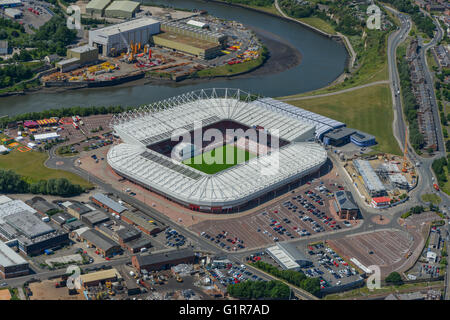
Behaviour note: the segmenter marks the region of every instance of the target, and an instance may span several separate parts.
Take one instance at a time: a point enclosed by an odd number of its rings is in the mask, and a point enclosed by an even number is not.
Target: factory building
[[[74,217],[81,220],[82,215],[83,215],[91,211],[93,211],[88,207],[78,202],[72,202],[67,208],[68,213],[72,215]]]
[[[154,45],[179,51],[204,59],[215,58],[223,47],[227,37],[223,34],[201,29],[197,26],[192,26],[188,24],[183,24],[175,22],[166,22],[161,24],[161,29],[162,33],[153,36],[152,41]]]
[[[126,208],[119,203],[111,199],[105,195],[100,193],[96,193],[91,198],[92,202],[105,209],[112,213],[119,214],[120,214],[127,210],[127,208]]]
[[[111,0],[91,0],[86,6],[86,14],[92,16],[96,15],[100,16],[104,16],[105,10],[107,6],[111,3]]]
[[[96,230],[90,229],[83,232],[79,236],[81,240],[86,242],[90,246],[95,247],[99,253],[106,257],[110,257],[116,254],[121,252],[121,247],[114,241],[98,231]]]
[[[142,270],[151,271],[165,270],[169,269],[173,266],[183,263],[190,264],[195,263],[197,258],[195,254],[192,250],[188,249],[180,249],[182,250],[170,251],[172,252],[154,254],[146,255],[136,255],[132,257],[132,264],[138,272],[142,272]]]
[[[337,191],[334,195],[335,201],[334,203],[335,209],[339,217],[345,219],[355,219],[358,217],[359,209],[354,200],[352,194],[348,191]]]
[[[133,18],[140,9],[140,4],[139,2],[131,1],[113,1],[105,10],[105,17],[114,18],[120,18],[129,19]]]
[[[119,272],[115,268],[111,268],[111,269],[80,275],[79,279],[80,283],[80,287],[85,288],[87,288],[93,286],[97,286],[101,283],[105,283],[107,281],[114,281],[112,282],[118,281],[122,278]]]
[[[7,8],[18,7],[23,5],[21,0],[0,0],[0,8]]]
[[[66,72],[80,67],[89,64],[95,63],[98,59],[98,48],[88,45],[84,45],[79,47],[73,48],[67,50],[67,59],[57,62],[56,65],[60,70],[62,72]]]
[[[311,265],[312,261],[309,259],[302,253],[292,244],[288,243],[277,243],[275,246],[267,248],[267,253],[285,270],[295,270],[297,271],[304,267]]]
[[[354,166],[357,171],[361,176],[364,182],[365,187],[367,191],[371,197],[377,197],[381,196],[386,195],[386,189],[376,173],[368,161],[364,160],[357,159],[353,161]]]
[[[5,15],[13,19],[18,19],[22,17],[23,15],[22,11],[18,10],[19,9],[8,8],[4,10]]]
[[[126,211],[121,214],[121,219],[126,222],[137,227],[141,231],[149,235],[154,235],[162,231],[163,227],[159,223],[154,220],[148,219],[150,218],[143,213],[138,211],[132,212]]]
[[[61,230],[56,230],[41,220],[37,215],[37,211],[20,200],[10,200],[3,200],[0,204],[0,237],[6,240],[17,240],[17,247],[23,252],[28,255],[36,255],[40,254],[46,249],[51,249],[63,246],[69,243],[68,233]]]
[[[41,215],[45,215],[50,212],[53,211],[58,210],[58,206],[52,203],[51,203],[40,197],[35,197],[31,199],[26,201],[25,203],[29,205],[38,211]]]
[[[119,240],[120,245],[128,250],[132,253],[138,252],[145,247],[147,249],[153,246],[152,245],[149,236],[144,235],[139,231],[133,228],[124,228],[117,231],[116,233]]]
[[[93,227],[97,225],[105,222],[109,220],[109,217],[104,213],[100,211],[96,210],[95,211],[91,211],[82,215],[81,217],[81,221],[87,225],[91,227]]]
[[[109,56],[127,50],[129,44],[134,43],[140,43],[144,45],[148,43],[151,36],[160,32],[160,22],[150,18],[144,17],[141,18],[121,23],[94,30],[89,30],[89,45],[98,48],[99,54],[103,56]]]
[[[28,262],[7,245],[4,242],[0,241],[0,277],[4,278],[4,279],[23,276],[29,274],[29,266]]]
[[[72,222],[76,220],[76,218],[66,213],[62,212],[63,213],[57,213],[53,215],[52,214],[51,220],[56,224],[61,227],[65,224],[68,223]]]

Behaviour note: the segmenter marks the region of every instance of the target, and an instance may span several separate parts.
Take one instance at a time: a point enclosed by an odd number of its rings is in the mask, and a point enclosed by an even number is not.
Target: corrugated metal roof
[[[117,202],[111,199],[105,195],[100,193],[97,193],[92,197],[101,203],[105,205],[118,213],[122,213],[123,211],[127,210],[126,208]]]
[[[105,11],[107,12],[109,11],[113,11],[117,10],[119,11],[130,12],[130,13],[136,10],[136,9],[140,4],[139,2],[129,1],[114,1],[107,7]]]
[[[110,0],[92,0],[86,5],[86,9],[89,9],[102,10],[107,7],[107,5],[112,1]]]
[[[18,265],[26,264],[29,263],[12,249],[5,244],[4,242],[0,241],[0,266],[7,267]]]

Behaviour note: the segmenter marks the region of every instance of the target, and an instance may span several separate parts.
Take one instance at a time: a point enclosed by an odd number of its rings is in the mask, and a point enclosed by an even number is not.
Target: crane
[[[126,45],[127,47],[127,54],[129,54],[131,50],[129,43],[127,41],[123,35],[119,27],[118,29],[119,33],[122,39]]]
[[[404,152],[403,163],[402,172],[406,173],[407,171],[407,155],[406,157],[407,153],[407,129],[405,129],[405,137]]]

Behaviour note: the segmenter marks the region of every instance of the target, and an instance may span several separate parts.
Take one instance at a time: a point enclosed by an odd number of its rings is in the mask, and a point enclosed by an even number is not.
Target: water
[[[209,14],[222,18],[235,20],[254,28],[264,30],[287,41],[301,52],[302,60],[299,65],[280,73],[225,79],[218,79],[193,83],[142,84],[128,87],[112,87],[66,91],[57,93],[53,92],[41,92],[34,94],[0,98],[0,115],[11,115],[48,109],[74,106],[113,105],[136,106],[146,104],[190,91],[204,88],[217,87],[239,88],[249,92],[266,96],[275,97],[305,92],[323,87],[335,80],[344,71],[347,54],[343,45],[315,33],[297,24],[246,9],[195,0],[169,0],[159,1],[144,1],[144,4],[159,3],[179,8],[193,9],[194,8],[207,10]]]

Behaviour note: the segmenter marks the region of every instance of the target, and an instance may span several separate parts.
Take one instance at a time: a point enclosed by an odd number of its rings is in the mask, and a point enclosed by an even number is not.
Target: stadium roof
[[[220,206],[224,209],[247,202],[317,170],[324,164],[327,158],[326,152],[318,143],[304,141],[314,139],[314,127],[289,113],[284,112],[276,107],[261,107],[268,104],[255,103],[241,96],[246,94],[239,90],[221,92],[223,96],[219,97],[215,88],[208,93],[204,90],[193,92],[122,114],[113,118],[112,126],[125,143],[114,146],[109,150],[107,158],[110,166],[123,175],[159,191],[184,203],[208,207]],[[170,138],[174,131],[181,128],[191,131],[195,121],[204,120],[203,125],[229,119],[251,126],[262,126],[273,136],[278,136],[292,143],[277,149],[272,149],[270,153],[252,159],[247,162],[236,165],[213,175],[209,175],[192,168],[180,162],[176,162],[146,147],[147,145]]]
[[[331,119],[326,117],[283,102],[270,98],[262,98],[255,102],[267,108],[272,108],[276,107],[278,110],[282,110],[285,114],[289,114],[291,117],[296,118],[306,123],[308,123],[314,126],[316,130],[316,138],[321,139],[324,134],[335,129],[345,126],[345,124],[336,120]]]

